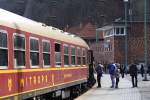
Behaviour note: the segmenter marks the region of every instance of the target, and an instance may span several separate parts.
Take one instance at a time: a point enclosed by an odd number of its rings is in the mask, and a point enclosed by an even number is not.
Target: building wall
[[[133,23],[128,23],[127,41],[127,47],[128,49],[127,54],[128,52],[127,56],[128,64],[130,64],[132,60],[133,61],[137,63],[144,63],[144,23],[142,22],[131,22]],[[122,65],[125,61],[125,54],[124,49],[125,51],[125,42],[124,44],[125,37],[123,36],[114,36],[114,61],[117,62],[121,63]],[[146,24],[148,25],[147,38],[147,48],[148,46],[147,52],[148,50],[147,54],[148,64],[150,64],[150,23]]]
[[[90,44],[90,49],[93,50],[93,54],[96,65],[98,63],[105,64],[104,57],[104,47],[103,49],[104,45],[103,46],[104,42],[105,41],[98,41],[100,42],[95,43],[97,42]]]
[[[137,23],[130,23],[130,27],[128,31],[129,32],[128,39],[128,63],[131,63],[131,60],[133,60],[139,63],[140,62],[144,62],[144,24],[143,22],[139,22]],[[147,57],[148,61],[148,64],[150,64],[150,39],[149,41],[150,37],[150,23],[148,23],[147,39],[147,44],[148,50],[147,48],[148,59]]]
[[[104,58],[105,64],[110,64],[108,63],[114,62],[114,38],[115,37],[111,36],[104,39]]]
[[[137,63],[144,63],[144,23],[142,22],[131,22],[133,23],[128,23],[127,40],[127,47],[128,49],[127,54],[128,52],[127,56],[128,64],[130,64],[132,60]],[[109,36],[111,37],[106,37],[104,40],[104,45],[106,44],[108,44],[108,40],[109,40],[109,44],[113,45],[112,46],[112,49],[108,50],[107,47],[108,49],[107,45],[106,47],[104,46],[104,61],[108,63],[113,62],[117,62],[121,64],[124,64],[125,62],[125,36]],[[147,33],[147,48],[148,46],[147,52],[148,50],[147,54],[148,64],[150,64],[150,24],[148,21],[147,26],[148,26]],[[123,23],[115,23],[115,25],[120,26],[118,25],[122,25],[125,23],[121,22]]]
[[[125,36],[115,36],[114,39],[114,61],[120,63],[120,64],[124,64],[125,60],[125,51],[124,53],[125,49]]]

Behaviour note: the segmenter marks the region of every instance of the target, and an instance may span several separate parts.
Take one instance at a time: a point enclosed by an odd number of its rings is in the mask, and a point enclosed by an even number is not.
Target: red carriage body
[[[85,53],[88,49],[88,45],[80,38],[71,34],[62,31],[53,27],[47,26],[37,22],[28,19],[4,10],[0,8],[0,38],[1,36],[0,45],[0,82],[1,80],[0,89],[0,99],[11,98],[15,99],[16,98],[22,98],[22,99],[38,95],[52,91],[83,83],[87,81],[88,68],[86,65],[86,53]]]

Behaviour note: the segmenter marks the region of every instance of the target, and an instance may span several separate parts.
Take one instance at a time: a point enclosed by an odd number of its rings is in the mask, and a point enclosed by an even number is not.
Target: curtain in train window
[[[71,49],[71,64],[74,65],[75,65],[75,48],[73,46]]]
[[[21,34],[14,33],[14,40],[13,38],[14,44],[14,67],[17,68],[24,68],[25,66],[25,36]]]
[[[81,63],[81,49],[80,48],[76,49],[78,50],[78,55],[77,60],[79,66]]]
[[[64,65],[69,65],[69,50],[68,46],[64,46]]]
[[[35,68],[39,66],[39,43],[37,38],[30,38],[30,63],[32,68]]]
[[[55,64],[57,65],[61,65],[61,51],[60,44],[56,43],[55,44]]]
[[[8,67],[8,54],[7,41],[7,33],[6,33],[0,31],[0,69],[6,68],[7,65]]]
[[[51,67],[49,66],[50,64],[50,42],[48,41],[43,41],[42,45],[43,43],[43,64],[44,66],[42,67]]]

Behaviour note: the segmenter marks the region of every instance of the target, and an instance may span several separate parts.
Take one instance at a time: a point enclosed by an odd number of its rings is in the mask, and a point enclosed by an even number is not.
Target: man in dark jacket
[[[144,66],[142,64],[140,69],[141,73],[141,76],[144,77]]]
[[[98,85],[97,88],[100,88],[101,86],[101,79],[103,71],[102,68],[102,66],[99,62],[98,65],[95,70],[96,70],[97,74],[97,81]]]
[[[136,64],[134,64],[134,63],[130,65],[129,68],[129,72],[132,79],[132,84],[133,88],[136,87],[137,87],[137,78],[138,70]]]

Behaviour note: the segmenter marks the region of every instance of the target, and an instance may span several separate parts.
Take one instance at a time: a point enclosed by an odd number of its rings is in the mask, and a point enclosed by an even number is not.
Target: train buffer
[[[129,75],[125,76],[125,78],[120,78],[119,87],[118,89],[112,88],[110,88],[111,84],[110,77],[109,75],[103,75],[101,82],[102,80],[102,88],[97,88],[97,84],[94,85],[94,87],[82,95],[75,99],[76,100],[150,100],[150,81],[144,82],[146,81],[142,81],[142,79],[141,75],[138,75],[138,88],[132,88],[132,85],[131,80]]]

